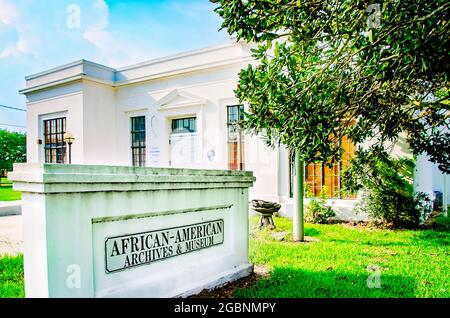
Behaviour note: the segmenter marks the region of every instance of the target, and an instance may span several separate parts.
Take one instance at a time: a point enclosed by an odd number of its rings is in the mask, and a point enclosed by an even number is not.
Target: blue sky
[[[218,32],[221,22],[220,17],[213,12],[214,5],[207,0],[133,0],[129,1],[109,0],[0,0],[0,104],[25,109],[25,97],[17,93],[25,86],[24,76],[35,73],[83,58],[112,67],[119,67],[149,59],[193,49],[224,43],[229,37],[225,31]],[[25,126],[25,113],[0,108],[0,124]]]

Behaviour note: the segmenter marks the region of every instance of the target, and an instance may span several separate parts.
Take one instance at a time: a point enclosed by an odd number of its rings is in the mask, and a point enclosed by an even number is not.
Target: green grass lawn
[[[4,184],[8,185],[12,185],[12,183],[9,179],[5,178],[1,177],[3,178],[0,178],[0,184],[2,185],[6,185]]]
[[[278,241],[271,236],[273,232],[255,230],[258,218],[251,219],[250,259],[255,265],[266,266],[269,271],[269,276],[258,281],[250,287],[234,291],[236,297],[418,297],[450,297],[450,223],[447,218],[439,229],[413,231],[409,230],[393,231],[343,225],[324,225],[306,224],[306,235],[313,238],[315,242],[303,243],[293,243],[290,233],[284,241]],[[12,257],[0,257],[0,297],[23,297],[23,256]],[[367,271],[368,266],[378,266],[380,270],[380,288],[368,288],[367,279],[372,272]],[[291,232],[292,221],[281,218],[275,218],[276,232],[284,231]]]
[[[234,291],[236,297],[421,297],[450,297],[450,235],[448,223],[437,230],[400,230],[396,231],[366,228],[357,228],[341,224],[329,225],[306,224],[305,234],[317,240],[317,242],[303,243],[292,242],[292,235],[287,236],[286,241],[278,241],[272,237],[271,232],[266,230],[261,231],[253,229],[259,219],[255,217],[252,222],[250,245],[250,257],[253,264],[267,266],[270,277],[259,280],[251,287]],[[367,270],[368,266],[377,266],[380,270],[380,288],[368,288],[367,283],[369,275],[375,272]],[[276,231],[292,231],[292,221],[282,218],[275,218]]]
[[[14,257],[4,256],[0,256],[0,298],[15,298],[24,297],[24,287],[23,264],[23,256],[19,255]]]
[[[10,201],[21,200],[21,193],[13,190],[12,188],[12,184],[9,180],[5,178],[1,178],[0,183],[3,186],[0,186],[0,201]]]

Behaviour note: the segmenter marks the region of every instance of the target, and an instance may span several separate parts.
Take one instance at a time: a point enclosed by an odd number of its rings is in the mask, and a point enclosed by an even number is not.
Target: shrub
[[[366,212],[372,220],[381,222],[385,225],[393,227],[414,228],[424,223],[432,212],[432,204],[430,198],[424,193],[419,192],[415,193],[412,184],[408,179],[414,167],[413,161],[404,159],[396,160],[391,159],[388,154],[382,151],[376,152],[364,152],[360,151],[353,160],[351,165],[343,173],[344,186],[346,190],[361,191],[360,199],[356,205],[356,212]]]
[[[319,223],[321,224],[330,223],[332,217],[334,217],[335,213],[331,207],[326,205],[327,192],[327,188],[323,187],[321,192],[318,198],[312,197],[312,193],[310,191],[308,185],[306,188],[306,196],[309,197],[309,201],[306,207],[307,208],[306,217],[306,221],[313,223]]]
[[[423,193],[404,193],[390,189],[384,189],[380,190],[374,189],[367,189],[362,195],[355,208],[357,212],[366,212],[372,220],[383,223],[385,225],[397,228],[414,228],[424,223],[432,211],[431,201],[427,195]]]

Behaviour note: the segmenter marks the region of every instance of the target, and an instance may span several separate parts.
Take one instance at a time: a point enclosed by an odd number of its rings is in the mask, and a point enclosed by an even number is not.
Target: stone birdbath
[[[281,207],[281,205],[277,203],[268,201],[260,200],[252,200],[250,204],[250,208],[256,213],[261,216],[259,224],[260,229],[265,227],[269,228],[274,229],[275,227],[272,216],[273,216],[273,213],[278,212]]]

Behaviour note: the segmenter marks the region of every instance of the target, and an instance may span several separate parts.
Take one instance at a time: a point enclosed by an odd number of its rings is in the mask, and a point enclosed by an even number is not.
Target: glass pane
[[[45,157],[45,161],[49,163],[65,163],[66,159],[66,145],[64,139],[64,137],[66,118],[57,118],[44,121],[44,141]]]
[[[238,151],[237,143],[233,142],[234,143],[228,143],[228,162],[229,170],[237,170],[238,166],[237,167],[238,159],[238,154],[237,149]]]
[[[172,133],[183,133],[196,132],[196,118],[194,117],[192,118],[187,118],[173,119],[172,122]]]
[[[310,187],[313,195],[318,196],[323,188],[324,184],[327,188],[327,196],[330,198],[336,198],[340,197],[340,173],[342,169],[348,166],[350,161],[354,154],[355,148],[354,144],[345,135],[341,141],[341,146],[343,150],[340,163],[335,163],[330,167],[325,164],[311,164],[306,167],[305,178],[306,181]]]
[[[240,120],[244,120],[244,106],[242,105],[240,105],[239,110],[239,118]]]
[[[145,116],[141,116],[137,117],[131,117],[131,138],[132,166],[141,166],[145,165],[145,135]]]
[[[232,123],[237,121],[237,106],[228,106],[228,123]]]

